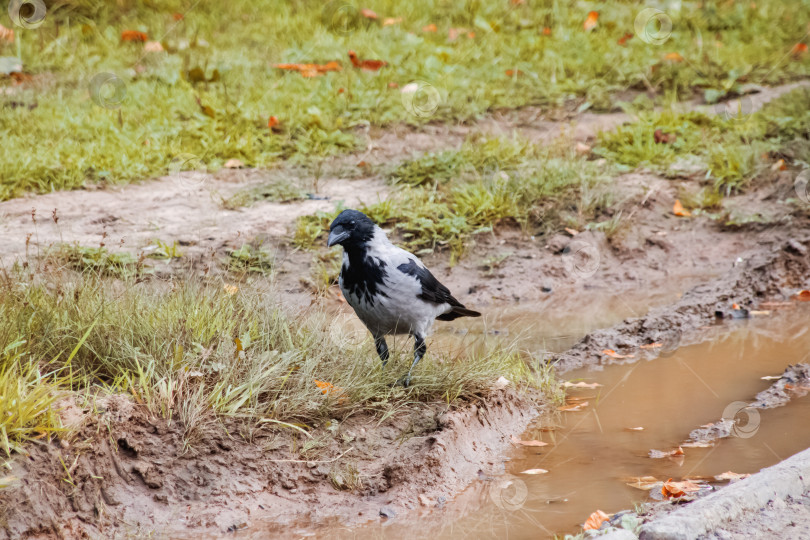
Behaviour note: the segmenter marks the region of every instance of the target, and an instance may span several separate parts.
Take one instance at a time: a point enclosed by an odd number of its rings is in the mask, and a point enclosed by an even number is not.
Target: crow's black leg
[[[382,365],[384,368],[389,358],[389,352],[385,338],[381,336],[379,337],[375,337],[375,346],[379,356],[382,362]]]
[[[414,368],[422,358],[426,352],[426,345],[423,337],[416,334],[414,334],[415,343],[414,344],[414,360],[411,367],[408,372],[406,376],[402,379],[402,383],[405,387],[409,386],[411,379],[411,373]]]

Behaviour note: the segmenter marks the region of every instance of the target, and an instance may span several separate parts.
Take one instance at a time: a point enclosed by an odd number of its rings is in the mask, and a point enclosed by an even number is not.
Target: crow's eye
[[[353,226],[357,223],[355,222],[357,221],[353,220],[349,223]]]

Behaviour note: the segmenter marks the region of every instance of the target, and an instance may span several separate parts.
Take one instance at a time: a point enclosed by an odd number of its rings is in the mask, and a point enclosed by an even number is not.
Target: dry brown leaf
[[[656,129],[654,132],[654,142],[657,144],[668,144],[674,142],[677,138],[676,134],[672,133],[667,133],[660,129]]]
[[[706,448],[713,447],[714,443],[710,441],[689,441],[681,444],[681,447],[694,448]]]
[[[624,481],[627,486],[643,490],[650,490],[655,487],[656,487],[663,482],[652,476],[643,476],[641,477],[635,477],[625,478]]]
[[[581,381],[576,383],[572,383],[569,381],[565,381],[563,385],[566,388],[580,388],[593,389],[604,385],[594,382],[595,383],[588,383]]]
[[[581,142],[577,142],[575,146],[575,152],[579,155],[586,155],[590,153],[592,149],[589,145],[586,144]]]
[[[387,65],[387,62],[380,60],[360,60],[354,50],[350,50],[348,54],[353,65],[355,67],[368,71],[377,71],[383,67]]]
[[[672,450],[668,452],[656,450],[654,449],[649,451],[649,457],[654,459],[658,459],[668,457],[683,456],[684,452],[681,446],[676,449]]]
[[[547,27],[544,27],[542,31],[542,34],[545,36],[551,36],[552,32],[551,28]]]
[[[367,19],[376,20],[378,19],[378,15],[372,10],[367,8],[364,8],[360,10],[360,14]]]
[[[147,42],[148,38],[147,34],[143,32],[131,30],[126,30],[121,32],[121,40],[128,42]]]
[[[427,25],[422,28],[422,31],[428,33],[433,33],[437,32],[438,28],[437,28],[436,24],[432,23]]]
[[[739,473],[735,473],[731,471],[728,471],[715,476],[714,475],[714,479],[718,481],[733,480],[737,480],[747,478],[751,476],[751,474]]]
[[[598,510],[593,513],[588,518],[583,526],[583,530],[595,530],[599,529],[603,522],[607,521],[610,516],[601,510]]]
[[[810,301],[810,290],[801,290],[793,296],[796,300],[803,301]]]
[[[548,473],[548,471],[544,469],[538,468],[534,469],[530,469],[522,471],[521,474],[535,475]]]
[[[676,199],[676,200],[673,206],[673,214],[680,217],[691,217],[691,213],[687,210],[685,210],[680,201]]]
[[[584,31],[591,31],[597,27],[598,23],[599,13],[596,11],[590,11],[588,14],[586,19],[583,24]]]
[[[573,237],[580,233],[576,230],[571,228],[565,227],[564,230]]]
[[[666,498],[679,498],[691,493],[697,492],[701,489],[700,485],[690,480],[686,480],[679,482],[673,482],[671,478],[663,484],[661,490],[662,495]]]
[[[622,355],[611,349],[605,349],[601,351],[602,353],[603,354],[612,358],[619,359],[627,359],[636,357],[633,355]]]
[[[625,46],[628,40],[632,39],[633,36],[634,38],[634,33],[626,33],[623,37],[618,40],[617,43],[621,46]]]
[[[798,57],[808,52],[808,45],[800,42],[795,44],[793,48],[791,49],[791,53],[794,57]]]
[[[684,59],[680,54],[676,52],[671,52],[673,53],[669,53],[664,56],[664,60],[666,60],[674,63],[678,63],[683,61]]]
[[[296,71],[300,72],[303,77],[315,77],[326,73],[330,71],[340,71],[343,69],[338,61],[331,61],[324,64],[299,63],[295,64],[286,63],[273,65],[276,69]]]
[[[590,404],[588,401],[585,401],[580,403],[574,404],[568,404],[557,408],[558,411],[573,412],[579,412]]]
[[[771,165],[770,169],[774,172],[779,171],[787,170],[787,166],[785,163],[784,159],[779,159]]]
[[[549,444],[544,442],[535,440],[527,441],[522,440],[513,435],[511,437],[511,442],[516,445],[526,446],[533,447],[539,447],[546,446]]]

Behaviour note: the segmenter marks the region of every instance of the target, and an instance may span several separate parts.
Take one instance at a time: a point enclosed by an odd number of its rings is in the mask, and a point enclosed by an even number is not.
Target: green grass
[[[489,342],[471,343],[455,357],[429,354],[415,370],[413,384],[407,389],[391,386],[410,367],[410,349],[396,350],[388,366],[383,370],[369,340],[355,344],[328,314],[322,312],[294,313],[282,307],[273,290],[254,286],[234,286],[222,281],[192,278],[165,283],[154,279],[122,281],[99,277],[97,273],[56,274],[12,272],[0,279],[0,341],[15,344],[0,365],[0,389],[8,379],[22,388],[3,396],[27,395],[28,421],[8,420],[21,438],[49,428],[47,407],[55,395],[54,384],[81,392],[96,386],[106,391],[124,391],[159,415],[181,422],[191,442],[206,422],[223,415],[255,423],[270,423],[282,429],[306,430],[329,419],[340,419],[362,410],[376,414],[426,401],[457,402],[485,394],[497,378],[504,375],[522,388],[553,388],[549,372],[535,372],[515,345],[500,346]],[[60,373],[68,369],[71,377],[53,384],[38,372]],[[36,360],[36,372],[33,367],[15,367],[18,358]],[[329,381],[335,388],[325,394],[315,381]],[[7,401],[4,410],[15,411]]]
[[[593,151],[624,168],[646,167],[665,174],[676,173],[681,162],[696,164],[695,175],[704,174],[711,182],[715,192],[724,195],[743,190],[752,180],[765,171],[778,159],[784,159],[789,166],[806,166],[810,157],[810,89],[800,88],[769,103],[758,112],[731,117],[695,112],[683,113],[671,111],[639,114],[635,121],[610,132],[600,133],[599,144]],[[656,142],[656,131],[671,135],[675,139],[668,142]],[[709,197],[710,206],[717,204],[717,198]]]
[[[546,232],[563,225],[582,227],[611,199],[606,189],[609,171],[606,165],[577,156],[568,143],[539,146],[517,137],[474,137],[465,142],[460,149],[415,158],[394,166],[387,176],[396,188],[385,200],[359,208],[380,226],[393,228],[398,240],[420,255],[447,247],[454,259],[462,255],[475,235],[489,232],[499,225],[518,225],[533,233]],[[304,249],[322,245],[330,222],[343,207],[339,204],[333,213],[322,212],[299,218],[293,242]]]
[[[576,3],[552,0],[525,3],[436,0],[415,4],[401,0],[374,0],[364,5],[380,14],[378,22],[357,18],[345,33],[334,30],[328,8],[323,2],[239,1],[225,3],[171,0],[160,5],[133,0],[121,2],[71,0],[50,11],[39,28],[16,28],[17,42],[0,45],[0,56],[18,56],[33,79],[17,86],[5,78],[0,120],[4,149],[0,162],[0,200],[31,191],[77,188],[90,183],[119,184],[173,171],[172,160],[200,163],[213,170],[234,157],[249,166],[266,166],[285,158],[303,162],[356,148],[355,130],[361,126],[473,119],[489,111],[532,104],[555,107],[574,99],[584,110],[614,107],[613,95],[623,90],[652,90],[665,101],[706,94],[711,100],[735,93],[745,84],[776,84],[810,74],[810,55],[796,58],[787,53],[806,36],[806,21],[795,15],[808,11],[808,0],[769,0],[713,3],[683,2],[680,10],[668,12],[673,24],[671,38],[662,45],[652,45],[635,36],[623,46],[616,42],[632,29],[643,4],[613,1]],[[343,70],[312,78],[272,68],[277,62],[324,62],[340,60]],[[122,30],[138,30],[163,43],[167,52],[145,53],[141,43],[121,43]],[[346,55],[351,48],[362,58],[380,58],[389,64],[374,74],[353,68]],[[401,89],[414,80],[432,85],[414,96],[417,109],[403,102]],[[91,80],[100,73],[114,74],[121,83],[109,83],[91,97]],[[582,24],[591,9],[600,12],[598,27],[589,33]],[[447,39],[450,27],[476,32],[474,38]],[[662,59],[668,52],[679,52],[686,61],[673,63]],[[385,27],[379,22],[388,17],[402,17],[402,22]],[[275,132],[267,128],[268,116],[280,119]],[[431,22],[439,27],[436,33],[421,30]],[[176,22],[172,13],[183,13],[185,18]]]

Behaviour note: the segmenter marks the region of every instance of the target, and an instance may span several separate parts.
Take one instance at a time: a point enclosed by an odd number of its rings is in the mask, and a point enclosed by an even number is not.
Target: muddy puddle
[[[810,446],[810,432],[806,429],[810,411],[810,396],[795,397],[788,405],[742,418],[745,429],[706,448],[685,448],[683,458],[652,459],[648,454],[651,449],[668,451],[679,446],[696,427],[733,416],[758,393],[772,384],[761,377],[780,375],[788,364],[810,361],[810,304],[794,304],[784,309],[750,319],[729,321],[717,327],[710,342],[681,348],[656,359],[566,373],[564,379],[601,383],[598,389],[571,389],[568,396],[575,402],[589,402],[580,412],[560,412],[540,420],[521,438],[542,440],[550,444],[541,448],[516,448],[505,462],[493,464],[463,492],[439,507],[419,508],[403,516],[388,520],[376,518],[361,527],[347,527],[336,522],[283,526],[263,524],[257,518],[250,529],[236,533],[241,538],[261,538],[268,534],[330,538],[449,539],[463,537],[488,538],[551,538],[556,534],[577,533],[580,525],[596,508],[611,513],[651,500],[648,493],[625,485],[627,477],[653,476],[659,479],[717,475],[724,472],[753,473]],[[546,469],[548,473],[535,475],[521,474],[528,469]]]

